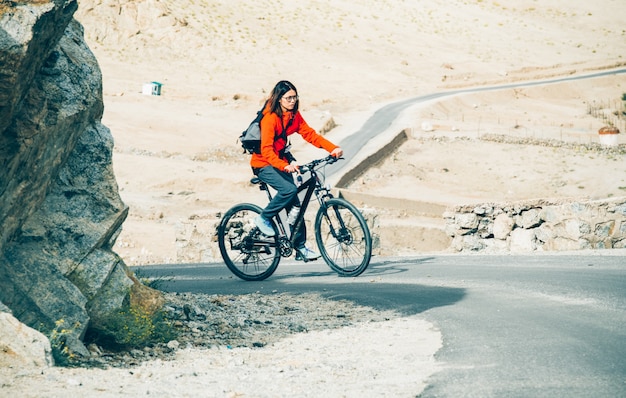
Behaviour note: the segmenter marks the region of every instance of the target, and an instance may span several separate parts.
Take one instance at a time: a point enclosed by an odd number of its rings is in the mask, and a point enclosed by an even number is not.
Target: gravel
[[[177,351],[190,348],[238,347],[261,348],[270,345],[287,336],[299,333],[334,329],[364,323],[386,321],[400,316],[392,311],[378,311],[369,307],[359,306],[344,300],[329,300],[317,294],[305,294],[297,295],[282,293],[273,294],[215,295],[184,293],[165,293],[166,302],[165,307],[166,318],[176,331],[176,339],[138,349],[117,351],[107,350],[93,343],[88,346],[92,357],[75,364],[77,366],[106,368],[110,367],[125,368],[137,366],[146,361],[159,359],[164,360],[175,360]]]
[[[148,396],[193,397],[201,396],[274,398],[279,397],[312,397],[417,397],[424,391],[431,376],[442,368],[435,358],[435,354],[442,346],[442,337],[436,326],[416,316],[400,316],[393,312],[381,312],[346,301],[333,301],[314,294],[227,295],[173,294],[167,293],[167,315],[180,335],[174,340],[142,349],[111,352],[93,345],[89,348],[95,353],[89,361],[73,367],[0,367],[0,395],[26,397],[129,397]]]

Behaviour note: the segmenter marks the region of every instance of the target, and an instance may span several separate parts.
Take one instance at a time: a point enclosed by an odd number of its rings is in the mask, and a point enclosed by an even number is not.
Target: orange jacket
[[[284,149],[287,143],[286,139],[280,138],[283,130],[283,124],[287,126],[292,115],[292,112],[284,112],[282,124],[279,116],[275,113],[271,113],[268,106],[263,110],[264,116],[260,123],[261,135],[260,154],[253,154],[250,161],[250,165],[254,168],[261,168],[270,165],[282,171],[289,164],[286,160],[279,157],[280,151]],[[293,120],[285,132],[287,136],[296,133],[300,134],[306,141],[319,148],[332,152],[337,146],[315,132],[304,120],[299,111],[293,116]]]

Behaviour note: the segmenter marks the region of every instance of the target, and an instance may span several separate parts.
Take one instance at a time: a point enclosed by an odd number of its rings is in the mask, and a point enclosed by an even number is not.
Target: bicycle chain
[[[291,256],[293,252],[293,248],[291,243],[289,239],[285,236],[281,236],[280,238],[279,236],[279,251],[282,257],[287,257]]]

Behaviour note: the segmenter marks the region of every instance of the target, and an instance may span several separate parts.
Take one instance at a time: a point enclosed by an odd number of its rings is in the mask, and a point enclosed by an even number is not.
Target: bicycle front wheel
[[[277,234],[273,237],[268,237],[262,234],[254,223],[254,218],[260,214],[263,209],[253,204],[243,203],[235,206],[225,213],[218,227],[218,241],[220,252],[225,263],[232,273],[243,280],[252,281],[258,281],[266,279],[274,273],[280,261],[280,254]]]
[[[357,276],[364,272],[368,266],[371,258],[372,241],[369,229],[363,216],[353,204],[341,198],[334,198],[328,200],[318,211],[315,221],[315,232],[317,245],[323,258],[330,268],[342,276]]]

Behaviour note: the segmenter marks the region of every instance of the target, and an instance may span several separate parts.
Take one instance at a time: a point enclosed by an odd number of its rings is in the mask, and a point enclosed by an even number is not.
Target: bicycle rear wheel
[[[268,237],[262,234],[254,223],[254,218],[260,214],[263,209],[253,204],[243,203],[235,206],[225,213],[218,227],[218,241],[220,252],[225,263],[232,273],[243,280],[252,281],[258,281],[266,279],[274,273],[279,263],[281,257],[278,248],[278,233],[273,237]]]
[[[317,245],[323,258],[330,268],[342,276],[357,276],[364,272],[368,266],[371,258],[372,242],[369,229],[364,218],[357,208],[349,202],[340,198],[334,198],[328,200],[318,211],[315,221],[315,232]]]

